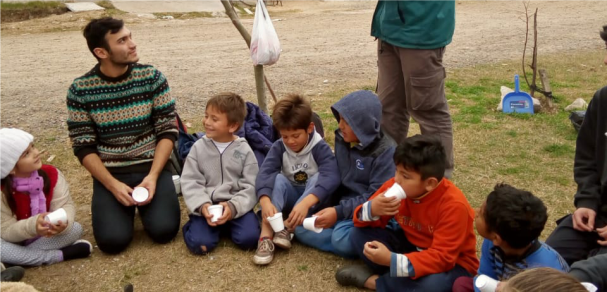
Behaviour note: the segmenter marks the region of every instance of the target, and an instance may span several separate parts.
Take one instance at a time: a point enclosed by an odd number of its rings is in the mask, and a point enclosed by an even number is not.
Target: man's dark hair
[[[602,39],[606,42],[607,42],[607,25],[604,25],[603,27],[603,31],[600,32],[600,35]]]
[[[274,126],[279,130],[295,130],[302,129],[307,130],[312,120],[312,109],[309,100],[302,96],[297,94],[290,94],[277,102],[274,107],[272,117]]]
[[[394,155],[394,161],[397,166],[401,165],[408,170],[418,172],[420,175],[422,180],[433,177],[440,181],[444,176],[446,164],[446,156],[444,148],[438,138],[432,135],[416,135],[406,139],[403,143],[397,146]]]
[[[121,30],[124,26],[123,20],[111,18],[112,17],[104,17],[106,18],[93,19],[84,27],[83,34],[87,42],[88,47],[92,54],[99,60],[99,59],[94,52],[94,48],[103,48],[109,52],[110,52],[110,47],[105,37],[108,32],[114,34]]]
[[[541,200],[528,191],[515,188],[507,184],[497,184],[487,198],[483,216],[487,227],[488,231],[495,232],[512,248],[524,248],[539,237],[544,228],[548,216],[546,207]]]

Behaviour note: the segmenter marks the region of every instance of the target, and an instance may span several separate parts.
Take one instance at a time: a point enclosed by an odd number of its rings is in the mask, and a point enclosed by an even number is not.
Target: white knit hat
[[[22,130],[13,128],[0,128],[0,155],[1,175],[1,179],[4,179],[14,168],[21,156],[33,141],[34,137],[30,134]]]

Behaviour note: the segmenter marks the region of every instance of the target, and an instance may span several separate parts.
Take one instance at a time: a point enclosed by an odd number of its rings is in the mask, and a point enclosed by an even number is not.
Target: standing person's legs
[[[377,94],[382,104],[382,121],[381,128],[399,144],[407,137],[410,121],[410,116],[407,110],[407,100],[405,94],[405,86],[401,62],[397,47],[391,45],[378,39],[378,63],[378,69]]]
[[[146,205],[138,207],[139,209],[143,225],[149,236],[157,243],[166,243],[170,241],[175,237],[179,230],[181,216],[180,211],[179,202],[177,197],[172,179],[172,174],[164,169],[160,174],[157,181],[155,194],[151,202]]]
[[[253,211],[249,211],[244,215],[240,217],[227,222],[226,224],[229,224],[230,228],[231,236],[233,242],[240,248],[245,250],[252,249],[256,248],[260,233],[260,229],[258,220],[256,216]]]
[[[569,215],[557,221],[558,225],[556,229],[550,234],[546,241],[546,243],[557,251],[566,261],[570,265],[577,261],[582,260],[587,258],[590,251],[600,246],[596,243],[599,238],[597,234],[593,232],[582,232],[574,229],[573,226],[572,216]]]
[[[442,63],[445,47],[442,48],[425,50],[398,48],[398,52],[402,66],[402,73],[404,77],[406,101],[407,110],[410,114],[420,126],[421,133],[424,135],[437,135],[440,139],[445,149],[448,164],[445,173],[446,177],[451,177],[453,170],[453,140],[452,121],[445,95],[444,80],[446,77],[445,69]]]
[[[185,244],[192,253],[200,255],[205,254],[213,250],[217,245],[219,241],[220,231],[220,227],[213,227],[208,225],[206,218],[195,215],[189,215],[190,220],[182,228]]]
[[[115,254],[121,252],[128,246],[132,239],[133,235],[133,227],[135,208],[134,206],[128,207],[121,204],[110,191],[105,188],[98,180],[93,179],[93,196],[91,205],[93,233],[96,242],[100,250],[106,253]],[[122,181],[130,176],[129,174],[116,174],[115,178]]]

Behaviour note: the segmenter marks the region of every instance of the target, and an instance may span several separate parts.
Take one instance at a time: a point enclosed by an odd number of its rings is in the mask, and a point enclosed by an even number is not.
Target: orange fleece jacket
[[[443,179],[435,189],[419,199],[405,199],[401,204],[398,214],[393,217],[402,228],[408,240],[414,245],[424,250],[405,254],[414,269],[414,279],[428,275],[449,271],[457,264],[475,276],[479,266],[479,262],[476,256],[476,238],[473,225],[474,219],[474,211],[461,191],[449,180]],[[359,215],[362,205],[355,209],[353,221],[356,227],[385,227],[392,216],[381,216],[379,220],[367,222],[360,220]],[[395,183],[393,178],[388,181],[369,198],[370,200],[383,193]]]

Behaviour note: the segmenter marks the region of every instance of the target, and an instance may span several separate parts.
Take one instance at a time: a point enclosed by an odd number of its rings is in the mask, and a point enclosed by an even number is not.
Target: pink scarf
[[[38,171],[34,171],[29,178],[23,178],[13,177],[13,189],[19,192],[25,193],[29,193],[30,197],[31,216],[34,216],[38,214],[47,212],[46,202],[46,198],[43,192],[44,181],[42,177],[39,176]]]

